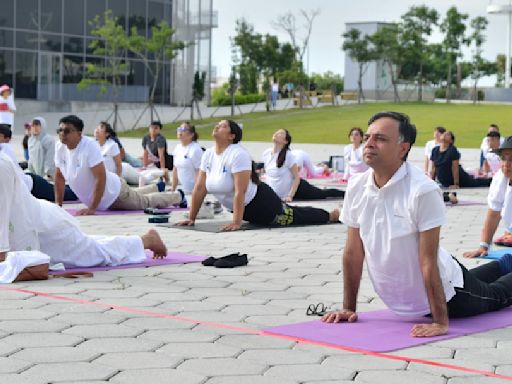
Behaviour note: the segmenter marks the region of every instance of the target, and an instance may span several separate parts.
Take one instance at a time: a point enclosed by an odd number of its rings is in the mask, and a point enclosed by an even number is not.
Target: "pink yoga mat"
[[[471,334],[506,327],[512,325],[512,307],[498,311],[487,313],[477,316],[466,318],[450,320],[449,333],[443,336],[424,338],[411,337],[410,332],[413,325],[417,323],[428,323],[432,321],[427,317],[415,318],[406,318],[400,317],[387,310],[372,311],[358,314],[358,321],[354,323],[346,323],[326,324],[319,320],[280,326],[264,329],[265,333],[289,336],[332,345],[376,352],[387,352]]]
[[[64,271],[49,271],[49,275],[58,275],[63,273],[88,272],[106,271],[116,269],[143,268],[165,265],[193,263],[200,262],[206,258],[206,256],[198,256],[177,252],[169,252],[166,258],[162,259],[152,259],[152,251],[146,251],[147,259],[142,263],[138,263],[126,264],[115,266],[80,267],[68,268]]]
[[[145,212],[142,210],[113,210],[99,211],[99,210],[95,212],[95,215],[101,216],[118,215],[122,215],[141,214]],[[169,213],[175,211],[187,211],[189,208],[170,207],[166,208],[159,208],[159,211],[165,212]],[[65,210],[73,216],[76,216],[77,212],[83,208],[65,208]]]

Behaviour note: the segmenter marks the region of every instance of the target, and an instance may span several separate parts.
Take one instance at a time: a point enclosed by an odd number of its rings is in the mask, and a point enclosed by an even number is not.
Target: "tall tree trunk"
[[[358,104],[360,104],[363,97],[362,80],[363,73],[362,69],[362,65],[363,64],[359,63],[359,67],[358,86]]]
[[[394,101],[395,103],[400,101],[399,94],[398,96],[397,82],[395,76],[395,74],[393,68],[392,63],[388,61],[389,62],[387,62],[390,73],[391,79],[392,84],[394,93]]]
[[[451,84],[452,70],[451,65],[452,67],[451,60],[451,55],[449,55],[448,69],[447,78],[446,97],[446,102],[449,103],[451,99]]]
[[[424,62],[420,61],[419,75],[418,94],[418,101],[420,102],[422,101],[423,91],[422,87],[423,83],[423,63]]]
[[[462,69],[460,63],[456,63],[456,97],[460,99],[462,94],[461,89],[462,73]]]

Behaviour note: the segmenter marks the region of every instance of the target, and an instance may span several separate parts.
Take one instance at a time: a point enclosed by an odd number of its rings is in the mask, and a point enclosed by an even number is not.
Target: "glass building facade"
[[[0,15],[0,84],[7,83],[13,87],[16,97],[51,101],[74,100],[109,100],[109,94],[100,97],[96,89],[78,91],[76,86],[83,76],[86,63],[105,63],[105,57],[94,55],[89,47],[90,42],[95,39],[91,34],[92,26],[88,21],[110,9],[128,33],[134,25],[141,35],[150,36],[152,26],[163,20],[178,30],[175,37],[182,40],[185,36],[192,44],[173,62],[164,62],[157,84],[154,101],[165,104],[181,104],[190,92],[173,84],[173,75],[192,72],[192,80],[195,71],[207,65],[208,79],[212,81],[209,49],[196,57],[198,46],[204,47],[206,39],[211,39],[212,17],[212,0],[1,0],[2,8]],[[125,59],[129,67],[122,77],[118,101],[135,102],[146,102],[148,98],[153,79],[141,61],[128,52]],[[208,26],[197,26],[195,14],[209,14]],[[192,58],[185,62],[182,57]],[[184,30],[194,32],[185,34]],[[196,23],[189,26],[188,22]]]

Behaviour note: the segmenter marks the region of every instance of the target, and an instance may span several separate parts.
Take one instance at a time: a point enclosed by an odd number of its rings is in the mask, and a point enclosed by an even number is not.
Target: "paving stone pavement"
[[[7,287],[26,291],[0,291],[0,383],[132,383],[251,384],[416,383],[448,384],[503,383],[509,380],[424,363],[424,360],[505,375],[512,379],[512,327],[396,351],[390,354],[406,358],[399,360],[263,336],[251,333],[268,326],[308,320],[304,312],[310,303],[323,302],[333,308],[339,307],[342,295],[341,251],[346,235],[346,226],[334,225],[212,234],[168,228],[157,228],[170,250],[206,256],[221,256],[238,250],[249,254],[249,266],[229,270],[203,267],[200,263],[98,272],[90,279],[53,279],[46,281],[17,283]],[[466,266],[473,267],[485,261],[462,259],[462,252],[477,246],[486,205],[447,208],[448,224],[443,227],[441,243]],[[79,217],[82,228],[88,234],[141,234],[151,227],[144,215]],[[383,303],[376,297],[365,269],[359,297],[359,310],[384,309]],[[460,190],[459,199],[485,202],[486,189]],[[335,201],[321,201],[313,205],[330,209],[340,205]],[[321,146],[310,146],[316,160],[326,152]],[[411,160],[418,165],[421,160],[421,148],[411,153]],[[129,150],[136,151],[137,142],[127,140]],[[462,155],[473,156],[478,151],[466,150]],[[182,213],[172,214],[173,221],[179,219]],[[190,319],[204,322],[197,325]],[[224,328],[211,323],[226,324]]]

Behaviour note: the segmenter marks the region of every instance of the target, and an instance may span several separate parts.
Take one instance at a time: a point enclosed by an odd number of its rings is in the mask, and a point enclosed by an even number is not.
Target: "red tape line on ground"
[[[469,368],[461,366],[436,362],[428,360],[414,358],[403,356],[374,352],[366,350],[348,347],[344,347],[337,345],[289,336],[281,335],[254,329],[234,326],[220,323],[200,320],[179,316],[161,313],[140,309],[127,307],[113,304],[99,303],[83,299],[79,299],[58,295],[24,289],[7,287],[0,287],[1,290],[25,293],[48,298],[95,306],[130,313],[136,313],[155,317],[171,319],[189,323],[231,330],[256,335],[292,341],[299,343],[331,348],[364,355],[394,360],[410,362],[469,373],[512,381],[512,376],[503,375],[492,372]]]

